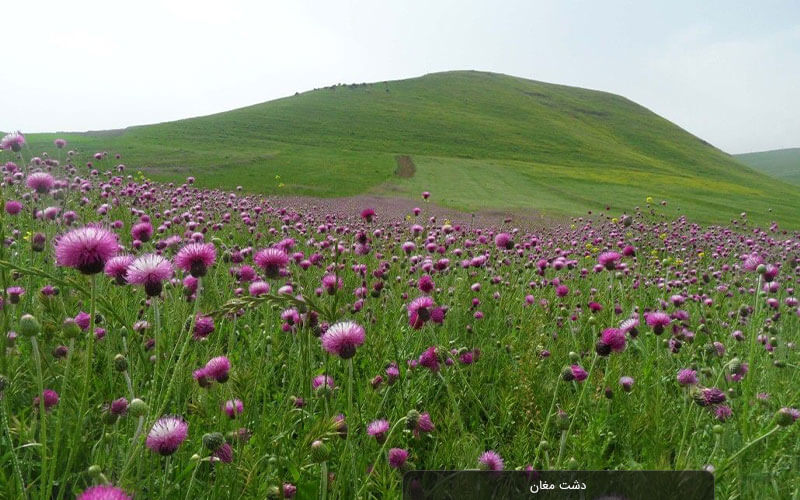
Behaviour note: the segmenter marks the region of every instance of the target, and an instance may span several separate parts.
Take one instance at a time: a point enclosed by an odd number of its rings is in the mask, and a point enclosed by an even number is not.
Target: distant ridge
[[[610,207],[615,214],[644,204],[647,196],[668,202],[661,210],[672,216],[683,213],[700,222],[724,222],[746,210],[755,221],[779,220],[799,225],[800,189],[754,171],[722,151],[632,101],[610,93],[534,81],[501,74],[472,71],[453,71],[388,82],[331,86],[243,108],[207,116],[119,130],[72,134],[31,134],[31,149],[48,148],[56,136],[67,138],[70,147],[89,153],[104,150],[122,154],[123,163],[158,180],[178,181],[195,174],[201,186],[237,187],[262,193],[329,197],[361,194],[416,197],[424,190],[432,191],[434,202],[464,210],[534,210],[549,214],[578,215]],[[399,155],[415,166],[413,175],[397,176]]]
[[[738,160],[754,169],[781,180],[800,185],[800,148],[789,148],[750,153],[735,155]]]

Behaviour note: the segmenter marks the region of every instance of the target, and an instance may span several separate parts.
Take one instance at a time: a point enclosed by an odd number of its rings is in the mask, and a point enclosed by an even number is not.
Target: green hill
[[[628,99],[608,93],[539,82],[486,72],[456,71],[391,82],[333,86],[219,114],[121,130],[75,134],[33,134],[29,138],[33,152],[48,147],[60,136],[82,152],[108,151],[122,154],[122,161],[134,171],[141,170],[153,179],[177,181],[196,174],[199,185],[231,188],[240,185],[253,192],[331,197],[365,194],[418,197],[421,190],[431,191],[434,202],[459,209],[537,210],[547,214],[574,215],[611,206],[616,212],[644,204],[646,196],[669,201],[665,210],[674,215],[682,212],[701,222],[724,222],[746,209],[756,221],[778,220],[798,225],[796,215],[800,210],[800,188],[783,184],[743,166],[723,152]]]
[[[776,178],[789,182],[800,185],[800,148],[790,148],[788,149],[783,149],[734,155],[738,160],[754,169]]]

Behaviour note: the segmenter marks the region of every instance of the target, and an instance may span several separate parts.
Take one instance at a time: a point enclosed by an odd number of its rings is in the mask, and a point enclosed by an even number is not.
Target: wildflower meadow
[[[46,151],[33,151],[21,133],[10,133],[1,140],[0,278],[3,348],[0,352],[0,499],[401,498],[401,477],[407,470],[710,470],[715,476],[717,498],[797,498],[800,493],[798,338],[800,331],[800,232],[777,225],[756,227],[745,214],[725,225],[706,226],[664,215],[658,193],[620,214],[607,210],[536,226],[501,217],[494,221],[441,216],[434,191],[420,193],[416,208],[390,213],[343,198],[335,210],[318,208],[314,202],[195,187],[192,176],[181,183],[153,183],[115,152],[79,152],[60,138]]]

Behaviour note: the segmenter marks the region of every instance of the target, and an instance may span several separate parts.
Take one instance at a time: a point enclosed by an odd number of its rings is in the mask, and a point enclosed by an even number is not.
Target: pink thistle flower
[[[420,296],[415,299],[407,306],[409,321],[409,325],[416,329],[421,328],[431,317],[431,310],[435,304],[433,299],[429,296]]]
[[[496,235],[495,240],[495,244],[498,249],[503,250],[510,250],[514,248],[514,243],[512,237],[509,233],[503,232]]]
[[[17,132],[7,133],[0,141],[0,149],[7,150],[11,150],[15,153],[21,151],[22,147],[25,143],[25,138],[18,130]]]
[[[267,248],[261,250],[255,254],[253,258],[255,263],[263,269],[268,278],[274,279],[280,276],[281,273],[289,263],[289,257],[283,250],[276,248]]]
[[[717,405],[726,401],[726,395],[721,389],[714,387],[709,388],[703,388],[693,395],[695,402],[699,405],[704,407]]]
[[[58,138],[54,140],[54,144],[58,149],[62,149],[67,145],[67,141],[61,138]]]
[[[211,359],[207,362],[203,370],[203,372],[206,377],[213,378],[218,382],[223,383],[227,381],[229,377],[229,371],[231,366],[228,358],[224,356],[219,356]]]
[[[318,375],[312,379],[312,389],[316,391],[317,389],[321,388],[325,388],[334,389],[335,387],[334,379],[332,377],[325,375]]]
[[[579,365],[574,364],[562,370],[562,377],[566,382],[573,381],[581,382],[588,378],[588,373]]]
[[[107,261],[117,253],[119,249],[117,236],[103,228],[94,226],[86,226],[68,232],[55,240],[55,255],[57,265],[64,267],[72,267],[84,274],[95,274],[102,271]]]
[[[153,232],[153,226],[148,222],[140,222],[132,226],[130,233],[134,240],[138,240],[144,243],[149,241],[151,239]]]
[[[233,450],[229,443],[222,443],[212,454],[213,458],[223,463],[232,463],[233,459]]]
[[[122,285],[127,283],[126,278],[128,267],[132,264],[135,259],[132,255],[121,255],[113,257],[106,262],[104,271],[107,276],[115,279],[117,284]]]
[[[93,486],[85,490],[75,498],[78,500],[133,500],[132,496],[127,495],[125,491],[114,486],[108,485],[96,485],[98,486]]]
[[[367,209],[362,210],[360,214],[361,218],[362,218],[368,222],[372,221],[375,215],[375,213],[374,209],[370,208],[365,208]]]
[[[422,353],[419,358],[418,363],[423,366],[429,369],[433,372],[438,372],[439,368],[439,363],[437,350],[435,346],[431,346]]]
[[[248,291],[251,296],[259,296],[267,294],[270,292],[270,287],[269,283],[262,281],[255,281],[249,285]]]
[[[49,389],[44,389],[42,393],[41,398],[38,396],[33,399],[33,404],[37,409],[40,405],[40,401],[43,400],[44,404],[45,412],[50,410],[59,403],[60,398],[57,392],[53,390]]]
[[[504,462],[502,458],[499,454],[495,452],[490,450],[482,454],[478,460],[480,470],[499,471],[503,470],[504,466]]]
[[[10,200],[5,203],[5,210],[8,214],[13,216],[18,215],[22,211],[23,205],[18,201],[14,200]]]
[[[432,421],[428,412],[425,412],[420,414],[415,426],[414,431],[417,435],[422,432],[422,433],[426,433],[431,432],[435,430],[435,426]]]
[[[216,259],[216,251],[215,246],[211,243],[192,243],[181,248],[175,257],[175,263],[177,267],[197,278],[205,276],[207,269],[213,265]]]
[[[173,454],[187,437],[188,433],[188,423],[181,418],[176,416],[164,416],[155,422],[146,439],[146,446],[153,451],[163,456],[167,456]]]
[[[610,251],[601,253],[598,257],[598,263],[602,266],[607,270],[615,270],[617,266],[618,261],[621,259],[621,255],[616,252]]]
[[[148,296],[153,297],[161,293],[163,286],[162,282],[172,277],[174,271],[170,262],[161,256],[156,254],[147,254],[138,258],[129,266],[126,277],[128,282],[135,285],[143,285]]]
[[[387,454],[389,466],[393,468],[398,469],[402,468],[405,464],[409,456],[409,452],[407,450],[400,448],[391,448]]]
[[[48,194],[55,184],[53,176],[45,172],[36,172],[29,175],[26,180],[26,186],[40,194]]]
[[[81,310],[74,318],[75,323],[84,331],[88,330],[91,324],[91,315]]]
[[[730,407],[726,405],[718,405],[714,410],[715,417],[720,421],[724,422],[728,420],[732,415],[732,411]]]
[[[621,352],[625,350],[626,344],[626,337],[624,331],[614,328],[608,328],[603,331],[596,345],[596,352],[601,356],[606,356],[612,352]]]
[[[195,323],[193,331],[193,338],[197,340],[200,339],[205,338],[215,330],[215,326],[214,322],[213,317],[198,314],[195,320]]]
[[[759,266],[763,264],[764,260],[757,254],[752,254],[743,256],[743,261],[742,265],[745,270],[753,272],[757,270]]]
[[[670,324],[671,320],[670,316],[663,312],[650,312],[645,315],[646,324],[652,328],[653,328],[653,332],[657,335],[663,333],[665,327]]]
[[[695,370],[688,369],[684,369],[679,371],[677,375],[677,379],[678,383],[682,386],[694,385],[698,384],[697,373]]]
[[[297,487],[290,483],[284,483],[282,486],[283,497],[286,499],[291,499],[295,497],[297,491]]]
[[[326,274],[321,281],[322,286],[329,295],[334,295],[337,289],[341,289],[343,285],[343,281],[334,274]]]
[[[418,286],[418,289],[424,293],[428,294],[435,289],[435,284],[432,278],[428,275],[424,275],[419,278],[417,286]]]
[[[126,398],[122,397],[112,401],[109,407],[109,410],[112,415],[116,415],[118,416],[126,414],[128,410],[129,404]]]
[[[367,426],[367,434],[372,437],[374,437],[379,444],[383,444],[386,440],[387,434],[390,428],[390,424],[387,420],[383,419],[379,419],[372,422]]]
[[[233,419],[244,412],[243,403],[240,399],[233,399],[225,402],[222,407],[223,411],[227,414],[229,418]]]
[[[354,356],[357,348],[364,343],[365,337],[365,329],[353,321],[346,321],[337,323],[329,327],[325,333],[321,337],[322,346],[328,353],[340,356],[343,359],[348,359]]]

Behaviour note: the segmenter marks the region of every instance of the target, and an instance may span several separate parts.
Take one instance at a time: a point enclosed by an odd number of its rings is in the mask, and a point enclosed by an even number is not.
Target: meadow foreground
[[[77,154],[61,141],[37,156],[14,134],[4,137],[0,265],[4,346],[0,353],[0,498],[399,498],[402,472],[411,469],[712,469],[718,498],[795,498],[800,490],[797,379],[800,314],[796,292],[800,278],[800,234],[779,227],[755,228],[745,215],[725,226],[702,226],[661,215],[660,200],[647,199],[626,214],[605,212],[534,230],[498,220],[495,225],[437,218],[428,192],[410,212],[386,213],[342,203],[339,210],[293,206],[274,198],[193,187],[193,177],[180,185],[152,183],[111,153]]]

